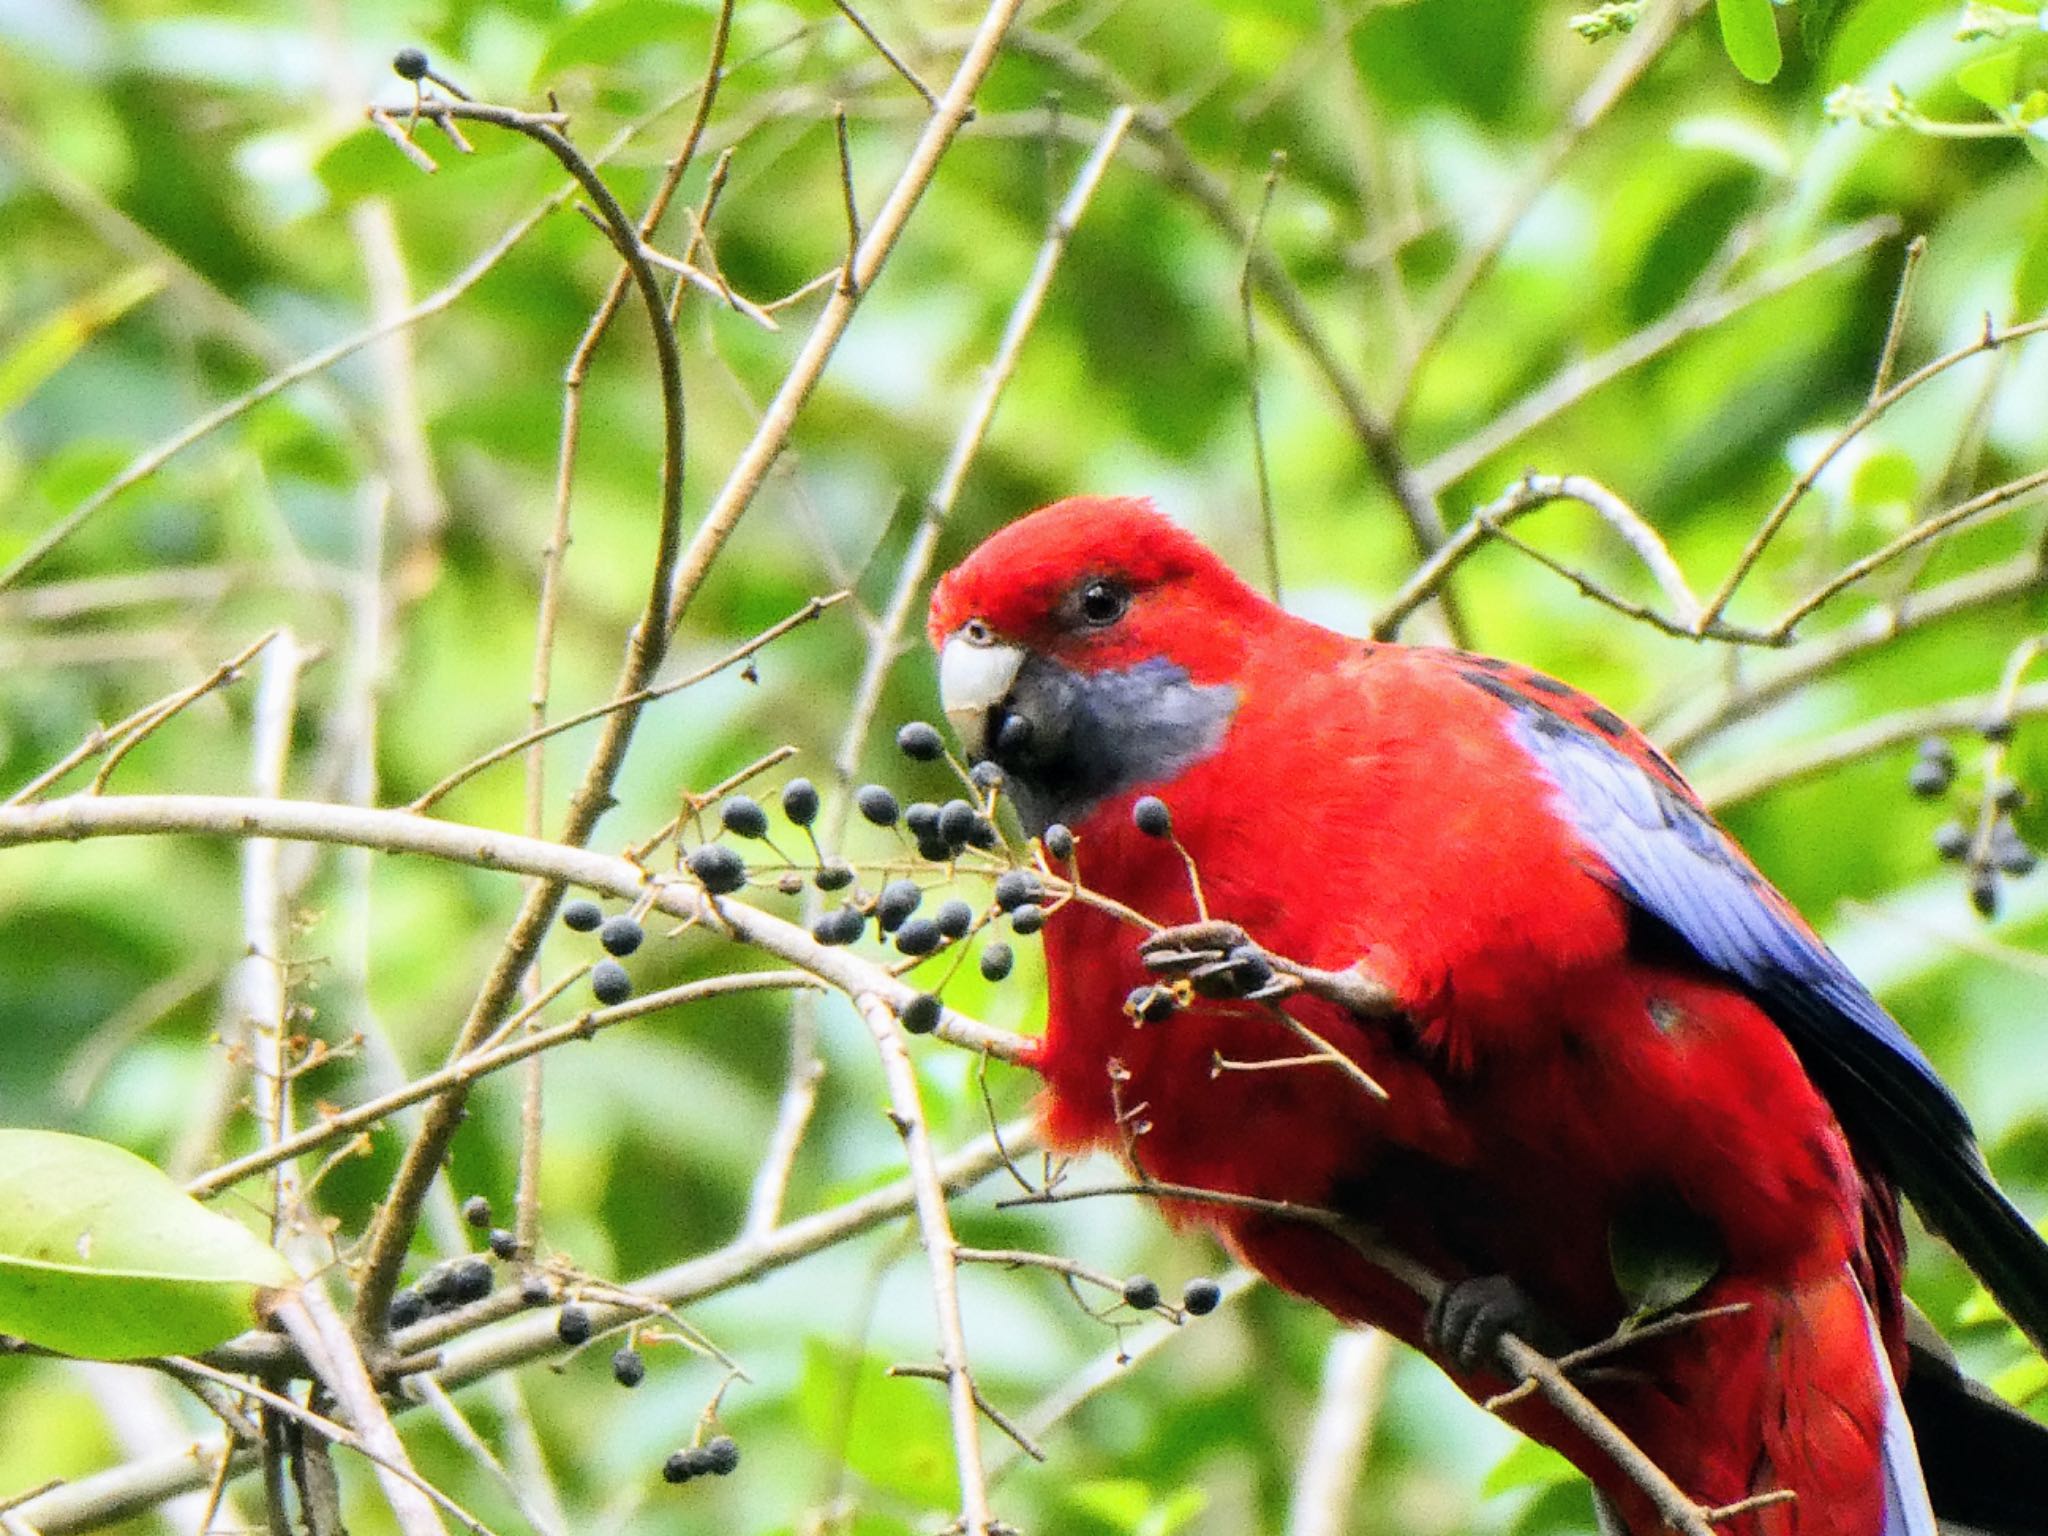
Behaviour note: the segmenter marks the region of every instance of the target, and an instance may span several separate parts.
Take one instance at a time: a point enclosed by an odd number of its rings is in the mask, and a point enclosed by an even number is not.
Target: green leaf
[[[705,7],[678,0],[600,0],[556,32],[535,74],[543,82],[576,66],[614,64],[642,48],[657,43],[688,43],[695,46],[709,27],[709,15]]]
[[[1826,47],[1853,0],[1800,0],[1798,11],[1802,48],[1809,59],[1817,59]]]
[[[1710,1226],[1675,1200],[1644,1201],[1618,1216],[1609,1230],[1610,1257],[1617,1284],[1636,1321],[1645,1320],[1683,1305],[1711,1281],[1723,1262],[1719,1243]]]
[[[206,1350],[257,1324],[265,1293],[295,1286],[298,1279],[282,1257],[240,1225],[199,1205],[150,1163],[112,1144],[54,1132],[0,1129],[0,1330],[41,1347],[83,1357],[117,1360]]]
[[[2026,840],[2037,848],[2048,847],[2048,730],[2029,722],[2019,728],[2011,750],[2010,771],[2027,792],[2020,804],[2011,814],[2014,826]]]
[[[1919,473],[1914,457],[1900,449],[1888,448],[1872,453],[1857,466],[1851,481],[1850,498],[1853,505],[1862,510],[1874,510],[1912,503],[1919,491]]]
[[[1774,8],[1770,0],[1715,0],[1724,48],[1731,61],[1744,76],[1756,83],[1767,83],[1776,77],[1783,61]]]
[[[1097,1520],[1131,1536],[1169,1536],[1203,1511],[1208,1497],[1198,1488],[1182,1488],[1161,1499],[1143,1480],[1127,1478],[1094,1480],[1075,1485],[1066,1492],[1069,1502]]]
[[[2012,44],[1992,51],[1972,60],[1958,69],[1954,78],[1958,87],[1975,100],[1996,112],[2010,106],[2017,93],[2023,54],[2022,45]]]
[[[888,1376],[884,1357],[858,1355],[821,1340],[806,1340],[804,1367],[798,1393],[798,1417],[815,1444],[843,1455],[847,1466],[871,1485],[933,1508],[945,1507],[958,1497],[944,1387],[924,1379]]]
[[[1482,1485],[1482,1492],[1489,1497],[1526,1488],[1541,1488],[1577,1479],[1580,1474],[1559,1452],[1532,1440],[1525,1439],[1518,1442],[1488,1473]]]
[[[93,337],[135,306],[157,293],[165,282],[162,273],[152,267],[140,267],[124,272],[85,297],[67,305],[18,340],[0,356],[0,416],[6,415],[71,360]]]

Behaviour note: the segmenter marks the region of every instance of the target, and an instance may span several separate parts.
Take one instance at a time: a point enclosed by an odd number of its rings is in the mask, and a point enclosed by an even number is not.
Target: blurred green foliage
[[[1767,5],[1646,0],[1635,32],[1586,42],[1568,4],[1517,0],[1046,0],[1002,61],[681,634],[672,672],[712,659],[818,594],[849,586],[878,609],[1060,196],[1122,93],[1156,107],[1248,225],[1274,152],[1287,158],[1260,234],[1416,465],[1440,461],[1546,380],[1873,217],[1888,234],[1651,355],[1443,480],[1452,525],[1526,469],[1593,475],[1647,513],[1702,592],[1718,585],[1766,508],[1870,393],[1909,235],[1926,236],[1899,371],[2048,304],[2040,10],[1903,0]],[[289,361],[361,330],[372,310],[365,256],[393,237],[414,298],[449,285],[563,180],[532,144],[472,126],[470,154],[422,124],[429,176],[364,123],[363,104],[410,105],[387,60],[414,43],[478,97],[537,108],[551,92],[629,210],[643,205],[686,124],[716,14],[706,0],[0,1],[0,561],[10,561],[132,459]],[[0,599],[0,782],[9,792],[86,738],[282,624],[323,653],[307,674],[289,792],[342,797],[366,686],[375,697],[374,800],[396,805],[525,726],[540,554],[551,519],[564,368],[616,263],[602,237],[564,205],[408,336],[423,479],[393,457],[391,376],[364,352],[244,413],[114,500]],[[653,1347],[645,1386],[616,1388],[597,1349],[518,1378],[573,1530],[754,1533],[924,1530],[952,1495],[939,1388],[877,1367],[932,1356],[931,1302],[910,1228],[830,1249],[689,1314],[748,1371],[721,1408],[746,1457],[735,1476],[664,1487],[660,1458],[689,1439],[721,1372],[678,1346]],[[1180,186],[1169,151],[1138,132],[1081,222],[941,546],[942,564],[1023,509],[1074,491],[1147,493],[1262,575],[1239,275],[1247,253]],[[116,1138],[181,1175],[252,1142],[239,1066],[221,1046],[224,979],[242,953],[236,849],[160,839],[9,850],[0,860],[0,1120]],[[1976,1114],[1996,1167],[2034,1209],[2048,1190],[2039,996],[2048,899],[2022,879],[1986,928],[1928,842],[1945,810],[1907,796],[1908,746],[1743,801],[1731,825],[1925,1042]],[[725,1244],[741,1222],[783,1084],[789,1003],[759,994],[653,1019],[550,1058],[543,1182],[545,1245],[622,1280]],[[1199,1536],[1282,1529],[1331,1325],[1286,1297],[1255,1291],[1110,1386],[999,1484],[998,1507],[1024,1531]],[[847,104],[856,191],[870,217],[918,132],[925,104],[827,0],[740,0],[719,106],[678,201],[696,206],[719,153],[733,153],[708,236],[726,282],[765,302],[833,267],[846,243],[830,109]],[[355,1102],[379,1076],[355,1039],[374,1023],[412,1072],[440,1061],[520,895],[509,878],[331,851],[303,868],[290,960],[302,1025],[339,1049],[301,1088],[306,1104]],[[2035,342],[1953,370],[1889,414],[1833,466],[1736,597],[1733,618],[1762,624],[1823,577],[1958,498],[2048,463],[2048,346]],[[1301,611],[1359,630],[1414,565],[1412,540],[1328,390],[1271,306],[1258,308],[1257,369],[1284,594]],[[775,744],[826,785],[867,637],[846,604],[759,657],[649,711],[597,843],[616,849]],[[626,309],[589,377],[552,693],[556,715],[602,700],[647,582],[661,412],[641,316]],[[1350,1529],[1362,1534],[1589,1530],[1585,1489],[1407,1358],[1392,1367]],[[1667,730],[1761,661],[1661,635],[1597,605],[1516,553],[1490,549],[1457,579],[1469,643],[1548,667]],[[2048,617],[2039,588],[1904,637],[1699,744],[1685,764],[1710,784],[1861,721],[1994,688],[2013,644]],[[773,334],[696,292],[683,299],[690,519],[706,507],[799,349],[820,300],[793,305]],[[1046,1273],[975,1270],[963,1282],[982,1387],[1021,1412],[1119,1339]],[[136,1452],[150,1435],[101,1376],[14,1359],[0,1364],[0,1493]],[[840,1001],[819,1009],[828,1076],[788,1209],[817,1210],[900,1171],[866,1032]],[[1113,1201],[1030,1215],[993,1209],[993,1182],[958,1203],[963,1241],[1040,1246],[1167,1285],[1226,1263],[1205,1239]],[[207,697],[123,762],[115,790],[241,793],[249,781],[246,683]],[[1966,530],[1823,609],[1820,634],[1891,598],[2040,548],[2038,506]],[[476,1095],[447,1182],[511,1206],[520,1090],[508,1076]],[[861,14],[931,82],[942,83],[979,9],[960,0],[874,0]],[[912,795],[943,791],[944,774],[893,760],[892,726],[935,710],[930,661],[915,647],[892,670],[863,768]],[[1561,506],[1521,526],[1535,545],[1647,602],[1657,595],[1604,524]],[[500,1531],[523,1526],[503,1487],[427,1415],[407,1429],[423,1468]],[[942,1146],[985,1127],[974,1062],[926,1045],[918,1060]],[[1028,944],[1001,987],[963,971],[948,1001],[1015,1029],[1042,1019],[1042,967]],[[343,1241],[360,1232],[401,1145],[389,1131],[319,1185]],[[1692,19],[1583,135],[1573,103],[1676,8]],[[643,988],[741,963],[713,938],[652,942],[630,965]],[[441,812],[517,828],[525,795],[516,762],[475,778]],[[1960,1267],[1922,1243],[1912,1288],[1944,1326],[1970,1301]],[[1442,326],[1447,296],[1534,177],[1541,190]],[[1961,1325],[1965,1355],[1988,1376],[2020,1359],[2001,1324]],[[588,731],[548,744],[548,822],[582,769]],[[370,1478],[344,1460],[353,1530],[386,1529]],[[2041,726],[2025,725],[2014,761],[2047,794]],[[496,1437],[507,1401],[471,1391],[463,1405]],[[992,1096],[1015,1115],[1031,1084],[998,1068]],[[565,933],[543,955],[550,976],[589,956]],[[465,1238],[444,1207],[418,1263]],[[1964,734],[1960,805],[1983,748]]]

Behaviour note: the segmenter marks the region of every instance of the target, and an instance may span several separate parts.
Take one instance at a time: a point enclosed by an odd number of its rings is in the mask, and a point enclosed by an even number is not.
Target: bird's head
[[[939,654],[942,704],[970,757],[992,759],[1002,768],[1021,815],[1034,832],[1055,820],[1078,822],[1100,801],[1140,785],[1165,783],[1218,748],[1240,701],[1237,683],[1248,638],[1267,605],[1204,546],[1141,500],[1074,498],[1038,511],[998,531],[940,581],[933,596],[928,635]]]

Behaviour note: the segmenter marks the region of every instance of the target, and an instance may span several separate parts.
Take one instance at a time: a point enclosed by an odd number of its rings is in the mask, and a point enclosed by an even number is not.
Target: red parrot
[[[1059,905],[1044,925],[1051,1007],[1038,1057],[1047,1135],[1061,1149],[1112,1148],[1146,1178],[1339,1212],[1443,1280],[1436,1307],[1328,1228],[1241,1207],[1188,1203],[1174,1215],[1209,1222],[1246,1264],[1348,1320],[1381,1326],[1423,1350],[1476,1396],[1503,1387],[1494,1351],[1505,1331],[1559,1348],[1606,1339],[1639,1308],[1631,1273],[1695,1275],[1687,1309],[1731,1309],[1625,1348],[1582,1385],[1593,1401],[1701,1507],[1720,1507],[1779,1490],[1795,1496],[1725,1521],[1730,1536],[1932,1536],[1935,1513],[1976,1531],[2048,1532],[2048,1430],[1965,1381],[1922,1339],[1909,1346],[1898,1192],[1960,1253],[2036,1346],[2048,1345],[2048,1246],[1992,1182],[1963,1111],[1914,1044],[1720,829],[1667,760],[1616,715],[1560,682],[1492,657],[1350,639],[1282,611],[1144,501],[1062,501],[998,531],[938,583],[929,617],[945,709],[971,755],[994,760],[1029,832],[1069,827],[1079,885],[1168,928],[1140,946],[1125,915],[1083,898]],[[1664,1528],[1643,1490],[1541,1398],[1508,1409],[1513,1422],[1570,1457],[1595,1484],[1605,1529],[1647,1536]],[[1165,1018],[1125,1003],[1164,978],[1185,1005]]]

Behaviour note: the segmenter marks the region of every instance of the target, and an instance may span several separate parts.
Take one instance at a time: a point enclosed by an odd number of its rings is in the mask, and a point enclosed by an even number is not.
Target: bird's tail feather
[[[1902,1393],[1942,1536],[2048,1536],[2048,1428],[1961,1374],[1946,1345],[1917,1314],[1908,1314],[1909,1369]]]

